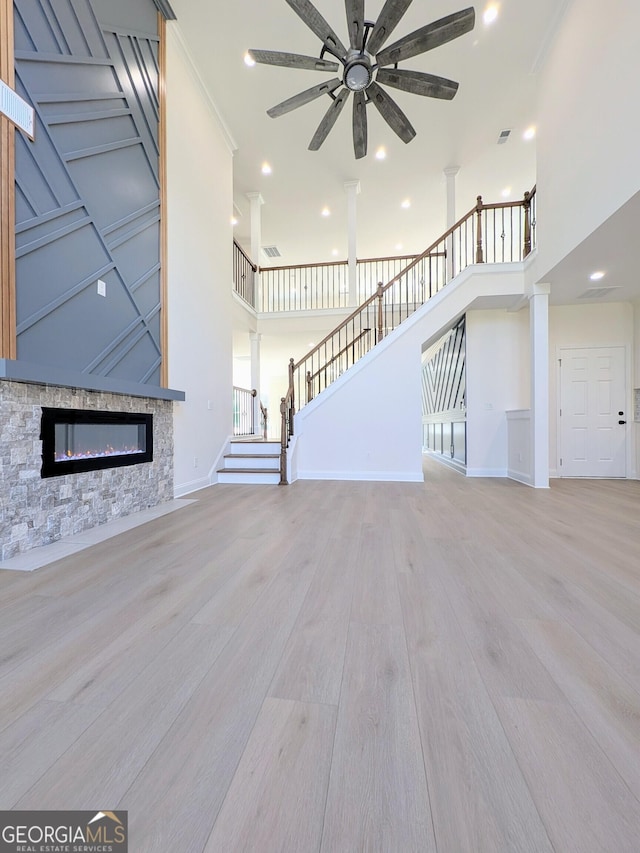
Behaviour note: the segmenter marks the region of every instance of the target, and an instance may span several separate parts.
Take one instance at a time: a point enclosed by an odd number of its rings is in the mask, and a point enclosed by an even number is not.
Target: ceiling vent
[[[609,286],[605,287],[596,287],[590,288],[578,297],[580,299],[590,299],[601,298],[614,291],[621,288],[621,286]]]
[[[497,142],[498,145],[506,143],[511,133],[511,129],[505,129],[500,132]]]
[[[277,246],[263,246],[262,250],[265,256],[269,258],[274,258],[281,257],[281,254]]]

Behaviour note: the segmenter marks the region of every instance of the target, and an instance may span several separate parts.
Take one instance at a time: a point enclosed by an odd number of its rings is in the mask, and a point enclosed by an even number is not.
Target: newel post
[[[484,263],[483,250],[482,219],[482,213],[483,205],[482,196],[477,196],[477,203],[476,212],[477,218],[476,241],[476,264]]]
[[[376,343],[381,341],[383,336],[383,286],[382,282],[379,282],[377,288],[378,309],[377,312],[377,339]]]
[[[287,423],[287,407],[286,398],[282,397],[280,405],[281,419],[281,439],[280,462],[280,485],[287,484],[286,468],[287,464],[288,428]]]
[[[524,200],[523,204],[525,213],[524,214],[524,238],[523,257],[527,257],[531,250],[531,207],[530,192],[526,191],[524,194]]]
[[[290,358],[288,369],[289,377],[290,401],[289,430],[289,435],[293,436],[293,420],[295,412],[295,399],[294,376],[294,370],[295,362],[293,358]]]

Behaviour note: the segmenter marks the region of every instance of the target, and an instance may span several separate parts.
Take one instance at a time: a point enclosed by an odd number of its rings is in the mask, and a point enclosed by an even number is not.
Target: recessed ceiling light
[[[271,165],[267,162],[263,162],[261,169],[263,175],[268,175],[272,174],[272,169]]]
[[[523,134],[523,140],[529,141],[534,138],[536,134],[536,130],[535,126],[531,126],[527,128]]]
[[[507,198],[511,195],[512,189],[510,186],[503,189],[501,194],[503,198]]]
[[[336,257],[339,254],[338,249],[333,249],[332,252],[332,256]]]
[[[232,226],[236,226],[238,224],[238,220],[237,217],[233,216],[231,218],[231,222]]]
[[[396,248],[397,251],[401,251],[403,249],[403,245],[402,243],[398,243],[395,248]]]
[[[247,51],[244,56],[244,62],[248,67],[252,67],[256,65],[256,63],[249,51]]]
[[[401,204],[402,209],[407,209],[411,207],[411,203],[410,199],[406,198],[408,199],[403,200]]]
[[[598,281],[605,277],[605,271],[595,271],[589,276],[590,280],[594,281]]]
[[[386,159],[387,153],[385,148],[383,147],[379,147],[376,152],[375,156],[377,160],[382,160]]]
[[[324,217],[329,217],[330,215],[330,209],[326,206],[322,209],[321,214]]]
[[[497,19],[498,15],[498,7],[496,4],[492,4],[487,7],[483,14],[483,20],[486,25],[490,25]]]
[[[309,342],[308,345],[309,348],[311,348],[315,346],[314,342]]]

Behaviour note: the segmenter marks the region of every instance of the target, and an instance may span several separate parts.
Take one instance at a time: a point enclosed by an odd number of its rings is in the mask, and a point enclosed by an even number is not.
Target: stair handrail
[[[485,204],[481,196],[477,197],[476,204],[421,254],[417,256],[399,273],[394,276],[387,284],[379,283],[376,291],[356,308],[353,312],[301,358],[298,362],[291,358],[288,367],[289,384],[286,396],[281,399],[281,484],[287,484],[286,455],[290,439],[294,433],[294,417],[296,410],[295,373],[337,335],[340,342],[340,332],[347,329],[352,324],[377,302],[374,316],[377,317],[374,345],[385,336],[383,296],[405,276],[422,262],[434,255],[447,257],[447,243],[468,223],[472,223],[475,216],[475,256],[471,263],[485,263],[485,249],[486,227],[483,231],[483,219],[489,211],[507,210],[521,207],[524,211],[522,259],[526,258],[531,251],[535,241],[535,209],[536,185],[531,190],[524,193],[523,199]],[[462,270],[462,265],[456,270],[452,263],[449,276],[445,268],[444,285]],[[444,253],[434,251],[443,243],[445,247]],[[407,311],[407,317],[421,306],[415,304],[412,312]],[[430,288],[429,295],[423,300],[422,305],[433,295]],[[308,385],[308,371],[303,380]],[[365,327],[360,327],[360,340]],[[336,361],[332,355],[331,362]]]

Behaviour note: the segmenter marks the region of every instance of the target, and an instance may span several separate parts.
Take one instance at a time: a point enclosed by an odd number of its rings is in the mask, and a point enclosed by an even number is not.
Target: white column
[[[264,203],[264,199],[259,192],[250,192],[246,194],[251,204],[250,212],[251,226],[251,259],[255,265],[260,266],[260,253],[262,241],[261,232],[261,208]],[[256,308],[262,304],[261,297],[261,290],[260,275],[258,271],[255,277],[255,290]]]
[[[456,220],[456,177],[460,170],[460,166],[452,166],[444,169],[443,173],[446,179],[446,228],[447,230],[455,224]],[[456,246],[455,237],[453,234],[447,241],[447,278],[450,279],[460,271],[456,267],[455,254]]]
[[[252,332],[250,335],[250,355],[251,377],[251,388],[256,390],[257,394],[253,401],[254,415],[255,433],[260,433],[260,395],[261,391],[260,386],[260,350],[261,334]]]
[[[529,294],[531,370],[531,423],[532,485],[537,488],[549,488],[549,302],[550,284],[543,284],[532,285],[532,290]]]
[[[347,194],[348,245],[348,271],[349,293],[349,306],[355,306],[358,304],[357,285],[357,196],[360,192],[361,188],[359,180],[349,181],[344,183],[344,188]]]

